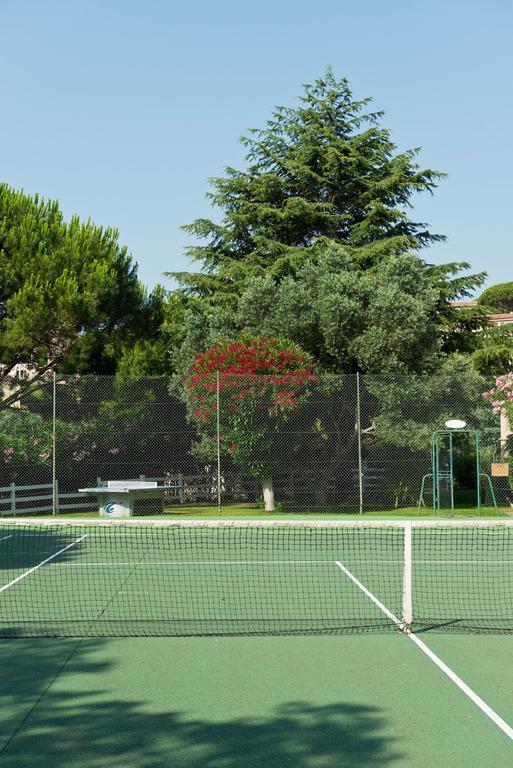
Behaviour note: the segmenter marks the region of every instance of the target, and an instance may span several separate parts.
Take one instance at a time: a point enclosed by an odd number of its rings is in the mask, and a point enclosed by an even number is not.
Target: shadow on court
[[[5,582],[4,572],[16,569],[22,571],[36,566],[44,560],[59,552],[58,562],[66,562],[75,558],[80,550],[80,542],[73,544],[88,531],[77,527],[67,526],[58,527],[46,526],[3,525],[0,536],[1,553],[0,564],[0,574]]]
[[[296,768],[335,768],[393,764],[405,756],[394,750],[392,739],[385,735],[389,723],[380,708],[356,703],[345,703],[316,706],[300,701],[283,704],[262,717],[223,720],[200,718],[173,710],[173,691],[169,691],[169,711],[156,711],[150,692],[146,698],[142,691],[138,700],[122,695],[122,686],[112,691],[102,687],[102,675],[112,664],[90,658],[99,648],[99,641],[21,641],[0,642],[0,664],[3,671],[0,695],[2,749],[0,763],[3,767],[62,768],[72,766],[94,768],[165,768],[177,766],[181,768],[280,768],[287,765]],[[70,667],[62,668],[71,653]],[[91,675],[98,681],[91,687]]]

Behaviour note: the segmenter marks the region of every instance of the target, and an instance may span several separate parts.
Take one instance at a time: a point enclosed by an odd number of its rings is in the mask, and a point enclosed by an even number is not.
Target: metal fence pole
[[[363,469],[362,452],[361,429],[361,409],[360,386],[360,375],[358,372],[356,375],[356,425],[357,433],[358,455],[358,475],[359,497],[359,513],[363,515]]]
[[[56,374],[54,370],[53,375],[52,413],[52,514],[56,516],[58,509],[56,466]]]
[[[221,515],[221,465],[220,442],[220,375],[218,370],[216,373],[216,390],[217,412],[217,425],[216,423],[217,431],[217,498],[218,514]]]

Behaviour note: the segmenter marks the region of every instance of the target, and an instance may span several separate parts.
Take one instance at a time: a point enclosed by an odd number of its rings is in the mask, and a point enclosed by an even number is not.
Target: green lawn
[[[371,518],[386,518],[409,519],[418,517],[417,507],[404,507],[388,509],[366,510],[361,516],[356,509],[339,509],[333,508],[320,511],[308,509],[296,509],[289,511],[281,509],[273,513],[265,512],[260,504],[246,503],[223,505],[220,510],[215,506],[175,506],[167,508],[164,514],[154,517],[173,518],[214,518],[219,517],[257,519],[273,519],[334,518],[350,519]],[[510,507],[499,509],[492,507],[483,507],[480,511],[480,517],[507,517],[513,513]],[[68,512],[59,516],[73,519],[98,517],[98,509],[93,509],[89,511]],[[477,516],[477,509],[470,507],[459,507],[455,509],[455,516],[459,518],[473,517]],[[435,517],[432,508],[428,507],[421,510],[420,517],[425,518]]]
[[[226,505],[221,508],[201,506],[173,508],[166,510],[166,515],[181,517],[232,517],[292,519],[297,519],[305,517],[328,518],[336,517],[349,518],[371,517],[386,518],[416,518],[418,515],[416,507],[408,507],[379,510],[369,510],[360,515],[357,510],[328,509],[321,511],[306,509],[287,512],[282,510],[272,513],[267,513],[257,505]],[[491,507],[483,507],[480,511],[480,517],[506,517],[510,508],[498,509]],[[455,517],[474,517],[477,513],[476,508],[455,508]],[[426,518],[435,517],[432,508],[425,508],[421,510],[420,516]]]

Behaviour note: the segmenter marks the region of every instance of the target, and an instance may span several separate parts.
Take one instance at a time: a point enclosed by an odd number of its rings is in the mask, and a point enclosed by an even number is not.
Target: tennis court
[[[9,521],[0,525],[1,570],[0,625],[3,677],[3,764],[14,765],[250,766],[431,765],[451,760],[451,764],[505,766],[513,759],[513,673],[510,661],[513,626],[513,528],[509,520],[461,521],[185,521]]]

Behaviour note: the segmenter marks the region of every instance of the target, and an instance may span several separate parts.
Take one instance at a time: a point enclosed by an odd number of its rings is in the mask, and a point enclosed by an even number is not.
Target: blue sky
[[[413,216],[448,236],[447,243],[434,246],[422,254],[429,261],[469,260],[474,270],[487,270],[490,283],[513,280],[511,226],[513,198],[512,99],[513,68],[512,61],[513,3],[509,0],[352,1],[340,0],[263,0],[252,4],[230,0],[178,3],[161,0],[0,0],[0,179],[17,188],[59,200],[67,218],[74,213],[117,228],[139,266],[139,276],[148,285],[169,284],[162,272],[189,268],[182,249],[192,241],[179,227],[211,212],[205,197],[209,177],[222,174],[225,165],[241,166],[244,154],[237,138],[251,127],[262,127],[276,104],[294,105],[304,82],[311,82],[331,65],[336,75],[348,77],[356,97],[372,96],[400,149],[421,146],[420,164],[449,173],[433,197],[416,197]]]

